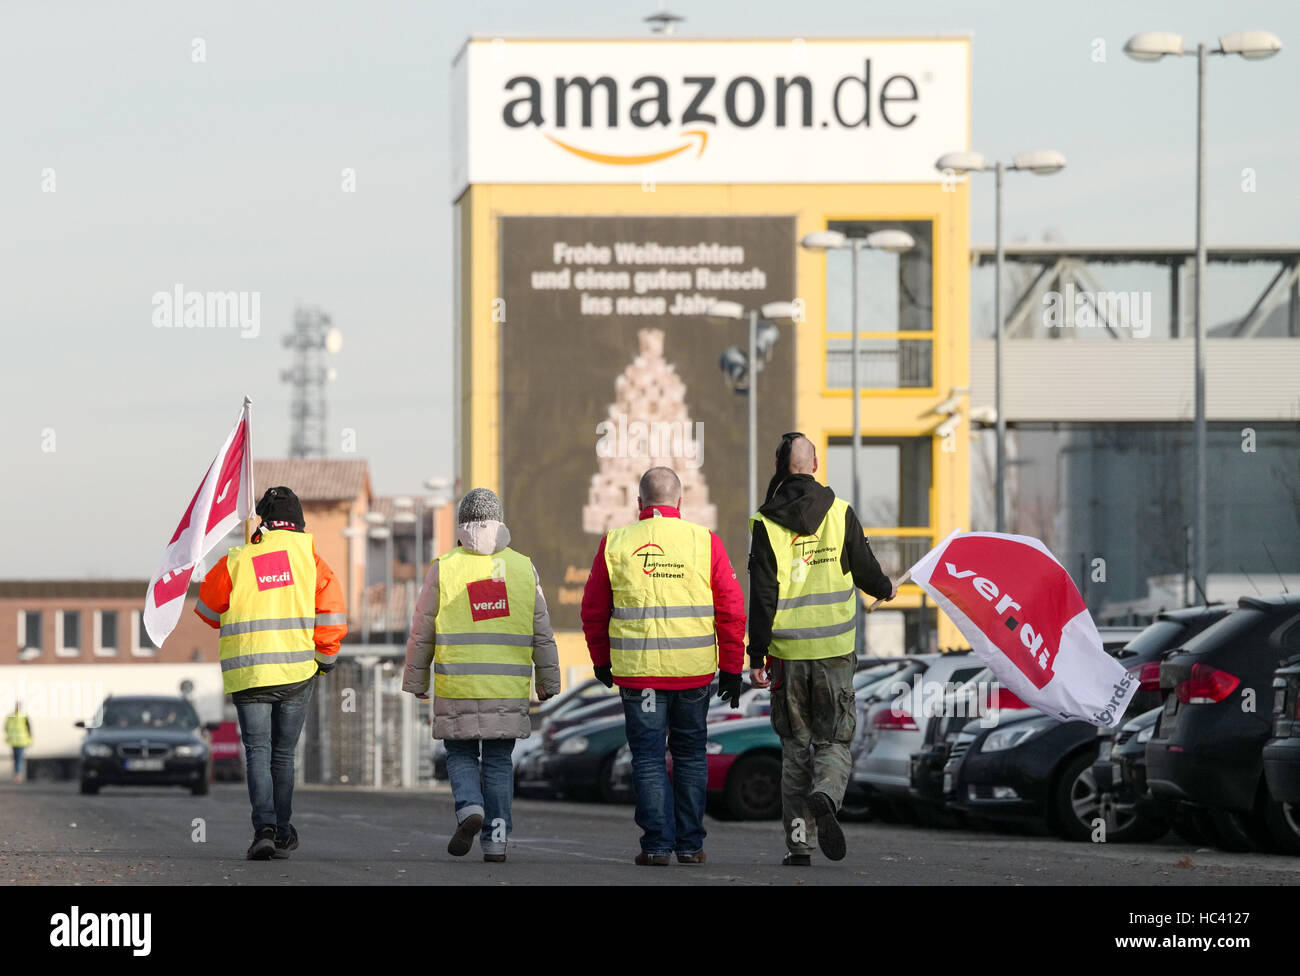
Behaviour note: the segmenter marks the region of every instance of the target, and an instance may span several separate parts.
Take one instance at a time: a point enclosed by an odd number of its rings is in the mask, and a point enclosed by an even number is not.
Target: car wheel
[[[1095,755],[1086,751],[1068,763],[1058,778],[1054,798],[1055,825],[1061,836],[1069,840],[1082,841],[1091,840],[1098,820],[1105,821],[1102,815],[1101,793],[1092,772]],[[1118,839],[1111,833],[1111,826],[1106,824],[1106,840]],[[1131,822],[1125,821],[1122,826],[1131,828]]]
[[[1209,810],[1209,816],[1217,833],[1220,847],[1227,851],[1235,853],[1249,853],[1261,849],[1261,845],[1249,820],[1249,815],[1232,810]]]
[[[872,810],[870,802],[867,798],[860,796],[850,798],[847,794],[836,817],[841,821],[861,822],[872,819]]]
[[[1278,852],[1300,857],[1300,805],[1275,801],[1270,797],[1265,801],[1264,818],[1273,846]]]
[[[778,819],[781,814],[781,760],[771,755],[754,755],[739,759],[728,775],[725,792],[728,807],[739,820],[759,820]]]
[[[209,783],[205,780],[201,781],[201,782],[194,784],[190,788],[192,795],[199,796],[208,795],[209,791]]]
[[[80,783],[80,794],[95,795],[99,792],[99,783],[88,781],[84,779]]]
[[[1210,842],[1195,819],[1185,813],[1181,813],[1174,816],[1169,825],[1172,832],[1188,844],[1198,847],[1206,846]]]
[[[892,799],[878,794],[872,794],[867,801],[872,815],[879,822],[887,824],[897,824],[901,822],[901,818]]]

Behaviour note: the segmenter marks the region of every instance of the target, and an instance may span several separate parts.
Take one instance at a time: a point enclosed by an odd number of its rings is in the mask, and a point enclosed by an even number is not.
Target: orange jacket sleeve
[[[317,663],[334,663],[342,639],[348,632],[345,599],[341,586],[329,565],[315,554],[317,576],[315,606],[315,621],[314,638]]]
[[[221,615],[228,610],[232,584],[228,569],[227,557],[223,556],[209,571],[202,581],[198,601],[194,609],[195,614],[212,628],[219,629]]]

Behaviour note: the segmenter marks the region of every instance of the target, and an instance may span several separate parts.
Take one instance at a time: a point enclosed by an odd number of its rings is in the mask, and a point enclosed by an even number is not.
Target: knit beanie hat
[[[493,491],[483,488],[474,488],[462,498],[458,508],[458,523],[462,525],[475,522],[488,521],[504,521],[502,503]]]
[[[269,529],[277,529],[292,528],[302,532],[305,528],[305,521],[300,501],[294,492],[287,487],[281,486],[268,489],[256,506],[256,513],[262,520],[264,526]]]

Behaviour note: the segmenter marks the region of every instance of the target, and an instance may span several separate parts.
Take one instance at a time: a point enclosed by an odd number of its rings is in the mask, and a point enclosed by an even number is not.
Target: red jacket
[[[739,674],[744,669],[744,639],[746,623],[743,595],[721,539],[711,531],[711,577],[720,671]],[[586,583],[581,608],[583,628],[593,666],[610,666],[609,624],[614,607],[612,588],[605,559],[605,539],[601,539]],[[643,678],[618,677],[618,682],[621,687],[638,688],[652,687],[661,690],[698,688],[709,683],[715,676],[711,673],[704,676]],[[681,518],[678,509],[663,504],[642,509],[639,519],[653,518],[656,507],[661,517]]]

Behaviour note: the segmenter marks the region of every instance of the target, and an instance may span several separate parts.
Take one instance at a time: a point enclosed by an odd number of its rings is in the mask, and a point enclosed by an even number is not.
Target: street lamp
[[[1054,173],[1065,167],[1066,159],[1061,153],[1051,150],[1041,150],[1015,155],[1009,165],[998,160],[991,167],[995,175],[995,286],[994,290],[995,386],[995,430],[996,452],[995,475],[995,523],[997,533],[1005,532],[1005,450],[1006,428],[1004,412],[1002,408],[1002,280],[1003,258],[1002,228],[1003,206],[1002,188],[1003,174],[1006,170],[1025,171],[1041,175]],[[937,160],[936,167],[940,172],[965,173],[982,172],[990,169],[983,155],[977,152],[961,151],[944,154]]]
[[[1238,55],[1247,60],[1262,60],[1277,54],[1282,45],[1277,37],[1266,31],[1245,31],[1220,36],[1218,49],[1210,50],[1205,43],[1199,43],[1195,49],[1186,48],[1182,36],[1168,32],[1144,32],[1131,37],[1124,46],[1124,52],[1137,61],[1157,61],[1166,56],[1195,56],[1197,60],[1197,121],[1195,235],[1194,347],[1194,373],[1195,507],[1195,525],[1193,575],[1205,600],[1208,562],[1208,510],[1207,437],[1205,403],[1204,334],[1203,306],[1207,258],[1205,236],[1205,83],[1208,54]]]
[[[745,369],[748,417],[748,512],[752,514],[757,511],[757,407],[758,397],[757,374],[761,367],[759,356],[769,358],[779,332],[774,324],[779,321],[793,322],[797,313],[792,302],[770,302],[757,309],[746,310],[739,302],[721,300],[714,303],[709,313],[711,317],[736,320],[748,317],[748,353]],[[739,374],[739,360],[734,347],[724,352],[721,364],[724,373],[737,379]],[[766,327],[760,344],[760,313]]]
[[[801,246],[807,249],[823,251],[849,249],[852,255],[851,276],[851,331],[852,443],[851,449],[852,479],[852,506],[861,518],[860,477],[860,443],[861,439],[859,363],[858,278],[858,258],[861,250],[868,249],[900,254],[910,250],[916,245],[912,235],[902,230],[886,229],[873,232],[863,237],[850,238],[840,231],[826,230],[810,232],[801,239]]]

